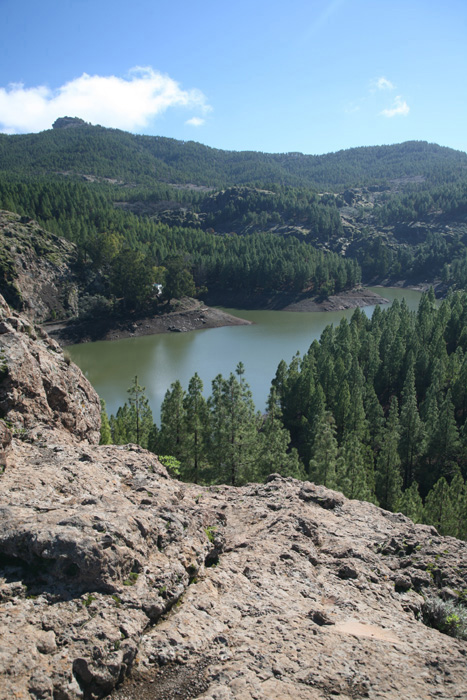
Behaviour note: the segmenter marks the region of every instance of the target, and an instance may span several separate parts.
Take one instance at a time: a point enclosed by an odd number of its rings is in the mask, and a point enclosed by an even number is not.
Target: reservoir
[[[160,423],[160,407],[166,391],[175,380],[179,379],[184,389],[195,372],[202,378],[205,397],[210,395],[212,381],[218,373],[227,378],[241,360],[245,366],[245,378],[251,388],[256,408],[263,411],[273,378],[279,363],[283,358],[288,364],[296,352],[305,353],[314,339],[318,339],[327,324],[337,325],[343,317],[350,319],[355,309],[329,312],[310,312],[258,311],[226,309],[229,313],[251,321],[253,325],[205,329],[184,333],[171,333],[74,345],[67,348],[72,359],[82,370],[100,396],[106,401],[108,414],[114,413],[127,399],[127,390],[137,374],[140,384],[146,387],[145,393],[151,406],[156,422]],[[405,298],[410,309],[417,309],[421,292],[404,289],[386,289],[376,288],[372,290],[391,301]],[[375,307],[370,305],[363,310],[370,316]]]

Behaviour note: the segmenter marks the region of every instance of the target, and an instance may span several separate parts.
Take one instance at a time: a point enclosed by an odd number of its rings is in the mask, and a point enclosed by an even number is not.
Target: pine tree
[[[409,488],[406,489],[401,496],[397,505],[397,510],[403,513],[415,523],[419,523],[423,522],[424,516],[424,511],[423,502],[419,492],[417,481],[413,481]]]
[[[135,441],[133,437],[132,424],[132,418],[130,414],[130,408],[126,402],[124,405],[118,408],[116,415],[111,415],[109,420],[112,438],[111,442],[118,445],[123,444],[134,443]]]
[[[189,382],[188,389],[183,401],[184,415],[184,441],[182,447],[181,475],[183,479],[191,479],[194,483],[198,483],[206,465],[206,441],[209,430],[209,413],[206,400],[203,395],[203,383],[196,372]]]
[[[459,498],[459,528],[458,537],[462,539],[467,540],[467,481],[466,481],[463,488]]]
[[[348,381],[344,380],[340,387],[335,407],[333,413],[335,417],[337,429],[339,436],[343,436],[345,434],[347,427],[347,421],[351,415],[352,405],[350,391]]]
[[[442,473],[450,477],[456,470],[457,457],[459,456],[460,446],[459,434],[454,415],[454,407],[452,403],[450,390],[449,389],[439,405],[438,419],[431,440],[431,453],[434,457],[435,461],[436,469],[434,473],[436,477]]]
[[[456,410],[458,412],[460,423],[464,423],[467,417],[467,354],[463,353],[461,348],[459,348],[455,355],[459,355],[460,366],[453,383],[453,398]]]
[[[337,489],[343,492],[348,498],[362,500],[373,501],[373,495],[371,487],[368,483],[368,473],[365,457],[365,448],[356,435],[352,433],[347,433],[341,446],[337,468]]]
[[[388,510],[395,510],[402,494],[402,477],[400,467],[400,460],[398,449],[400,436],[399,431],[398,406],[396,397],[392,397],[388,418],[383,432],[381,450],[376,461],[376,495],[381,507]]]
[[[416,335],[421,346],[428,346],[430,341],[436,312],[434,289],[431,287],[428,293],[422,295],[417,312]]]
[[[381,444],[381,439],[385,420],[384,419],[384,412],[372,384],[368,382],[366,383],[364,397],[364,407],[368,422],[369,438],[374,453],[379,451]]]
[[[147,449],[153,453],[157,454],[158,450],[158,440],[159,430],[155,422],[148,433]]]
[[[368,335],[364,345],[364,349],[366,361],[366,375],[368,383],[372,385],[381,365],[381,360],[379,350],[379,345],[381,333],[379,328],[375,328]],[[376,309],[380,309],[379,305]]]
[[[208,401],[211,417],[211,437],[209,449],[209,460],[214,469],[214,478],[219,481],[233,485],[238,485],[254,478],[259,446],[258,435],[258,424],[259,420],[256,414],[249,387],[243,378],[244,370],[243,363],[238,364],[236,371],[239,380],[231,373],[227,380],[220,375],[213,379],[211,396]]]
[[[426,435],[426,445],[424,453],[424,469],[419,471],[418,476],[418,480],[423,492],[429,490],[436,480],[437,468],[437,461],[439,453],[436,435],[439,423],[439,416],[438,393],[436,385],[432,383],[428,390],[427,395],[422,407],[422,413],[424,424],[424,431]]]
[[[425,522],[435,526],[441,534],[448,535],[452,533],[455,516],[455,510],[452,503],[451,498],[450,488],[445,478],[441,477],[426,496],[424,515]]]
[[[353,357],[348,377],[349,390],[349,394],[351,398],[344,421],[344,425],[345,431],[354,431],[362,442],[368,442],[370,436],[368,423],[365,412],[363,399],[364,383],[364,379],[362,371],[358,363],[357,357]]]
[[[424,427],[419,415],[415,387],[415,380],[414,365],[412,360],[407,373],[402,394],[402,402],[400,420],[400,433],[399,452],[403,468],[403,488],[408,489],[414,478],[416,461],[424,451],[425,443],[425,434]]]
[[[298,448],[300,456],[304,464],[308,464],[312,456],[315,442],[318,432],[318,426],[326,411],[326,398],[320,383],[311,382],[309,397],[307,403],[306,413],[303,417],[300,441]]]
[[[148,448],[148,443],[149,435],[152,430],[154,425],[152,413],[147,399],[144,394],[145,388],[140,386],[136,376],[134,382],[128,390],[129,396],[128,402],[118,409],[116,416],[111,415],[110,422],[110,426],[113,444],[126,444],[131,443],[138,444],[145,448]]]
[[[185,393],[181,385],[180,381],[176,380],[166,392],[164,399],[161,406],[161,426],[158,438],[158,446],[157,450],[159,454],[171,455],[180,461],[183,454],[183,445],[185,438],[185,414],[184,401]]]
[[[134,425],[135,443],[147,448],[149,435],[154,423],[152,414],[147,397],[144,395],[145,387],[139,385],[137,376],[135,376],[134,382],[127,391],[129,395],[128,401],[130,405],[132,415],[134,419]]]
[[[443,522],[443,534],[448,534],[455,537],[462,538],[467,525],[465,521],[466,495],[466,484],[458,467],[451,482],[449,489],[449,497],[451,505],[450,514]]]
[[[256,468],[259,480],[264,480],[270,473],[278,473],[284,476],[290,476],[300,479],[304,478],[304,471],[299,459],[297,451],[290,448],[290,435],[287,429],[282,424],[282,412],[275,387],[272,385],[267,404],[267,412],[259,434],[259,450]]]
[[[309,424],[306,415],[308,406],[303,404],[304,397],[308,405],[310,394],[310,389],[301,377],[301,361],[300,354],[297,352],[287,369],[285,380],[282,384],[281,400],[281,404],[283,412],[283,420],[285,427],[289,430],[293,445],[301,445],[308,433]],[[282,370],[282,362],[279,366]],[[280,387],[276,385],[280,392]]]
[[[337,476],[338,444],[335,436],[336,430],[334,418],[330,412],[325,412],[320,419],[316,427],[316,436],[314,445],[313,456],[309,464],[309,476],[311,480],[318,484],[322,484],[334,490],[337,485]]]

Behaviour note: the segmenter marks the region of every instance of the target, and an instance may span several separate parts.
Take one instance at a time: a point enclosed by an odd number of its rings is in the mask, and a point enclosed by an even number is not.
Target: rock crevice
[[[272,475],[265,484],[235,488],[221,485],[207,488],[173,481],[154,455],[136,446],[98,446],[100,400],[76,366],[67,362],[56,344],[3,304],[0,308],[1,383],[0,387],[2,470],[0,477],[0,696],[49,700],[95,700],[109,695],[113,700],[185,699],[220,700],[351,698],[466,698],[467,644],[425,626],[419,617],[425,596],[435,594],[456,599],[467,591],[467,543],[439,536],[434,528],[415,524],[400,514],[390,514],[371,504],[349,500],[321,486]]]

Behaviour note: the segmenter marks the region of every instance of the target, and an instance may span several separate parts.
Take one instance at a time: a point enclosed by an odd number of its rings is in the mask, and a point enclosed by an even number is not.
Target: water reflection
[[[230,313],[253,321],[253,325],[201,330],[187,333],[173,333],[114,341],[83,344],[69,347],[70,356],[82,369],[101,397],[105,399],[109,413],[114,413],[127,397],[126,391],[136,374],[144,387],[155,417],[159,423],[160,407],[166,391],[172,382],[179,379],[185,389],[194,372],[198,372],[205,386],[205,395],[209,395],[211,382],[218,373],[227,376],[241,360],[245,366],[247,380],[251,387],[257,408],[263,411],[273,376],[281,359],[289,362],[297,350],[304,354],[314,339],[318,339],[327,324],[339,324],[342,317],[350,318],[354,310],[321,313],[317,312],[243,311],[229,309]],[[410,308],[417,309],[421,294],[412,290],[390,289],[374,289],[390,300],[405,298]],[[365,307],[365,313],[371,316],[375,307]]]

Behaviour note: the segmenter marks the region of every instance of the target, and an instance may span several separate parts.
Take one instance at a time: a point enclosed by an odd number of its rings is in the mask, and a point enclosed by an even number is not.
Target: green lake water
[[[245,377],[251,388],[257,409],[264,410],[272,379],[282,358],[288,363],[297,351],[303,354],[314,340],[319,338],[325,326],[331,323],[337,325],[343,317],[350,319],[354,309],[334,312],[292,312],[225,309],[229,313],[251,321],[254,325],[206,329],[184,333],[173,333],[75,345],[67,348],[73,361],[78,365],[106,403],[109,415],[127,400],[127,390],[136,374],[140,384],[144,385],[155,419],[159,423],[160,407],[166,391],[172,382],[179,378],[185,390],[192,375],[197,372],[203,381],[206,397],[210,394],[211,382],[219,372],[227,377],[241,360],[245,366]],[[376,292],[390,300],[404,298],[411,309],[417,309],[421,294],[412,290],[374,288]],[[374,305],[364,309],[369,316],[373,313]]]

